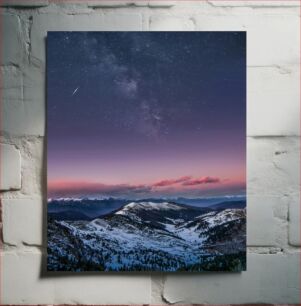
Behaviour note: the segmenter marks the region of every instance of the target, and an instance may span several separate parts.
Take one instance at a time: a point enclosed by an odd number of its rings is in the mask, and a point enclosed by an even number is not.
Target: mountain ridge
[[[108,198],[104,200],[88,199],[82,199],[80,202],[77,198],[74,201],[69,199],[66,201],[61,202],[58,200],[53,200],[48,203],[48,216],[56,219],[65,220],[76,220],[76,216],[80,216],[81,213],[84,217],[85,216],[84,220],[88,219],[92,220],[99,217],[113,213],[121,209],[130,202],[131,203],[151,202],[157,204],[164,202],[173,203],[176,205],[184,206],[192,210],[201,209],[199,210],[207,209],[205,210],[211,209],[215,210],[218,209],[235,208],[237,203],[237,207],[241,208],[245,207],[245,201],[223,201],[214,205],[202,206],[197,206],[188,204],[178,203],[174,201],[169,201],[163,200],[159,201],[158,198],[155,202],[151,201],[128,201],[130,200]],[[74,216],[72,216],[72,211],[74,211]]]

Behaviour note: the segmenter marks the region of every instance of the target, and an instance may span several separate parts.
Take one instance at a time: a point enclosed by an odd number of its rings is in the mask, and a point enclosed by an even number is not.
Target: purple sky
[[[48,125],[48,197],[69,196],[119,196],[133,198],[152,196],[184,196],[191,197],[245,193],[246,139],[246,32],[50,32],[47,39]]]

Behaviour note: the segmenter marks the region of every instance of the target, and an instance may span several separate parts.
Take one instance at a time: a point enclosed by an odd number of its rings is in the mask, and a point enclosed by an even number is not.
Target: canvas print
[[[246,269],[246,32],[49,32],[47,39],[47,136],[48,186],[47,223],[48,245],[47,270],[52,271],[195,271],[241,271]]]

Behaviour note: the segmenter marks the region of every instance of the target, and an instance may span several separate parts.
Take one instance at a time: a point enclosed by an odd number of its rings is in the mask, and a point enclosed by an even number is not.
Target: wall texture
[[[104,304],[243,303],[298,303],[300,299],[300,132],[300,1],[246,0],[154,1],[132,1],[10,0],[1,0],[2,43],[1,82],[1,181],[2,214],[1,291],[1,304]],[[188,31],[246,30],[248,39],[248,120],[247,124],[248,170],[248,271],[241,273],[212,273],[162,274],[158,273],[62,274],[47,274],[42,270],[46,252],[45,237],[45,153],[45,37],[48,30],[141,31],[171,30]]]

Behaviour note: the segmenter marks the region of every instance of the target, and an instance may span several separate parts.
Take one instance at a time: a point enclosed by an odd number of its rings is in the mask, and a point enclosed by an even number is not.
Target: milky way
[[[176,180],[184,176],[188,176],[198,180],[208,177],[218,178],[219,183],[203,184],[195,188],[176,185],[168,188],[148,188],[145,195],[188,195],[197,196],[209,194],[236,194],[245,192],[245,147],[246,125],[246,36],[244,32],[50,32],[47,39],[48,147],[48,179],[50,183],[82,182],[112,186],[129,186],[129,196],[136,196],[131,194],[132,186],[151,186],[161,180]]]

